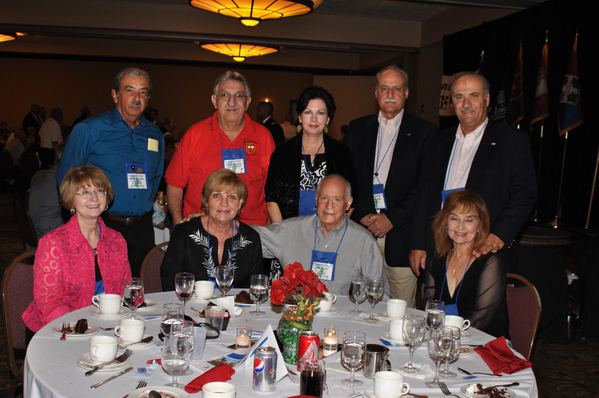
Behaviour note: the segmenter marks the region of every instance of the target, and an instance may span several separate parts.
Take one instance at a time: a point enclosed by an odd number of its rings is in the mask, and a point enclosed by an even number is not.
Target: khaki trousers
[[[391,298],[398,299],[402,299],[406,301],[408,306],[414,308],[415,304],[415,299],[417,288],[417,278],[410,267],[392,267],[388,266],[384,253],[386,237],[376,239],[383,258],[384,267],[390,289]]]

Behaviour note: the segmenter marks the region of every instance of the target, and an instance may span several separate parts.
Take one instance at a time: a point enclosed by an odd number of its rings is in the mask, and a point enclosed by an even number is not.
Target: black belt
[[[128,226],[134,224],[135,224],[142,220],[146,215],[131,217],[119,217],[108,213],[107,215],[110,219],[118,221],[123,223]]]

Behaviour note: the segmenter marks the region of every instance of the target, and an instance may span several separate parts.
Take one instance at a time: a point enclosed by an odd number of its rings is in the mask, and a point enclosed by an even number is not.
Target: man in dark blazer
[[[257,106],[256,117],[256,121],[260,123],[266,127],[270,131],[274,141],[276,146],[277,145],[286,140],[283,129],[280,124],[273,119],[272,115],[274,108],[271,102],[261,101]]]
[[[491,227],[489,237],[481,249],[473,254],[477,257],[509,247],[532,209],[536,198],[536,179],[529,139],[525,133],[511,126],[490,121],[487,116],[487,108],[489,104],[489,84],[485,78],[475,73],[466,73],[454,81],[452,88],[452,98],[460,126],[445,129],[429,141],[423,156],[422,177],[419,183],[413,222],[412,247],[410,262],[416,275],[425,267],[427,256],[433,255],[434,245],[431,229],[432,219],[441,207],[443,199],[442,191],[457,189],[467,189],[478,194],[484,199],[489,211]]]
[[[393,64],[377,72],[375,94],[380,109],[379,113],[359,118],[350,122],[344,141],[350,148],[353,154],[358,181],[359,196],[352,214],[352,219],[367,227],[377,240],[383,256],[386,274],[390,286],[392,298],[400,298],[406,300],[409,306],[414,307],[416,288],[416,278],[410,267],[409,259],[410,239],[408,226],[411,220],[423,148],[428,139],[438,131],[434,124],[408,114],[403,110],[408,96],[408,74]]]

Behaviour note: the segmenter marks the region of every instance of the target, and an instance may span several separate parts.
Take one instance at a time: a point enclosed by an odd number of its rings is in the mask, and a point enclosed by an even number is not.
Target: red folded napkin
[[[211,382],[224,382],[230,380],[235,371],[230,365],[226,364],[221,364],[207,371],[189,383],[185,387],[185,391],[191,394],[200,392],[204,384]]]
[[[512,374],[521,370],[528,368],[532,366],[531,362],[525,360],[515,355],[507,345],[505,337],[501,337],[487,343],[482,347],[475,348],[474,351],[478,353],[486,363],[495,375],[503,373]]]

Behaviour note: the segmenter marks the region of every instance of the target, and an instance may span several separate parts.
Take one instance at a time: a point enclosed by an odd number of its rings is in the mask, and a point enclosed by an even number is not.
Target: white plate
[[[461,346],[460,349],[460,356],[466,355],[470,355],[470,354],[474,353],[474,349],[472,347],[468,346]]]
[[[235,303],[235,307],[236,306],[243,308],[255,308],[256,306],[256,304],[239,303]]]
[[[162,398],[188,398],[191,396],[183,390],[177,388],[166,386],[151,386],[138,389],[132,392],[128,396],[128,398],[148,398],[150,391],[154,390],[162,394]]]
[[[145,306],[137,308],[136,311],[142,311],[156,307],[156,302],[153,300],[149,299],[145,299],[144,302]]]
[[[129,314],[130,310],[126,308],[122,306],[118,314],[102,314],[98,308],[93,308],[90,313],[94,316],[102,318],[118,318],[123,317]]]
[[[465,396],[471,398],[485,398],[489,397],[489,394],[469,394],[468,395],[467,390],[471,384],[465,384],[467,385],[463,385],[460,389],[460,392]],[[501,387],[497,388],[499,389],[503,389],[503,393],[501,395],[502,397],[507,398],[516,398],[516,396],[515,392],[509,389]],[[483,385],[483,388],[487,387]]]
[[[463,340],[471,338],[471,333],[468,331],[465,331],[461,332],[461,339],[463,339]]]
[[[340,311],[337,307],[333,306],[332,306],[331,310],[326,312],[320,311],[316,311],[315,314],[318,315],[327,316],[336,314],[340,312]]]
[[[402,340],[397,340],[391,339],[389,333],[387,332],[383,333],[379,336],[382,339],[392,343],[407,346],[407,344]]]
[[[99,364],[92,361],[88,353],[86,353],[79,358],[78,357],[77,364],[78,366],[86,370],[91,370],[95,366]],[[97,371],[104,372],[120,370],[130,366],[131,362],[129,358],[125,362],[121,363],[115,363],[107,365]]]
[[[117,339],[119,343],[119,346],[123,345],[127,346],[126,348],[144,347],[152,345],[155,343],[155,339],[152,335],[152,340],[146,343],[137,343],[133,344],[125,343],[121,340],[121,338],[117,336]],[[150,335],[145,335],[142,337],[142,341],[145,338],[150,337]]]
[[[78,334],[74,332],[68,332],[67,331],[66,336],[71,337],[88,337],[91,335],[97,334],[100,330],[98,326],[91,324],[88,323],[88,329],[85,333],[81,334]],[[59,335],[62,335],[62,324],[57,324],[52,327],[53,332]],[[70,325],[71,328],[74,328],[77,322],[71,322]]]

